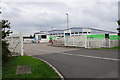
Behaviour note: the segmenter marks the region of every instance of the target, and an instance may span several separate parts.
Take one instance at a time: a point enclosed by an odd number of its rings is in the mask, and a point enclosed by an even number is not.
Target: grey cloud
[[[82,11],[87,15],[89,15],[93,17],[96,17],[102,20],[107,20],[112,21],[117,19],[117,13],[118,15],[117,10],[117,3],[115,2],[116,3],[107,4],[106,2],[102,3],[104,2],[100,3],[96,4],[98,5],[92,6],[94,7],[90,9],[86,9]],[[113,6],[114,6],[114,7],[113,8]]]
[[[2,5],[2,14],[3,12],[2,17],[4,18],[8,18],[19,17],[20,15],[21,10],[19,8],[18,9],[16,5],[16,7],[14,6],[9,5],[10,3],[6,3],[3,7]],[[8,9],[9,9],[9,10],[8,11]],[[7,5],[7,4],[8,4],[8,5]]]
[[[3,18],[10,20],[12,28],[15,32],[21,32],[19,31],[25,32],[28,34],[35,33],[33,32],[40,31],[40,27],[38,26],[42,26],[43,30],[50,30],[52,26],[55,28],[61,29],[65,29],[66,27],[66,17],[65,13],[68,12],[69,14],[69,21],[70,27],[78,26],[79,27],[90,27],[103,29],[107,29],[112,31],[112,30],[116,31],[117,25],[115,21],[116,21],[117,17],[117,3],[110,2],[106,3],[100,3],[96,2],[92,3],[71,3],[57,2],[37,2],[39,3],[33,2],[24,2],[16,3],[13,2],[9,3],[4,3],[4,6],[2,7],[3,11]]]

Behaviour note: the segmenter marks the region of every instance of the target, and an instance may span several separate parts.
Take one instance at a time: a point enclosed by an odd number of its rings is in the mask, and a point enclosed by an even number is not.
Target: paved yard
[[[24,52],[25,54],[29,54],[35,57],[40,58],[47,61],[48,62],[58,69],[61,74],[66,78],[117,78],[118,76],[118,61],[117,57],[118,55],[118,51],[116,50],[95,50],[79,48],[72,48],[54,47],[48,46],[45,44],[24,44]]]

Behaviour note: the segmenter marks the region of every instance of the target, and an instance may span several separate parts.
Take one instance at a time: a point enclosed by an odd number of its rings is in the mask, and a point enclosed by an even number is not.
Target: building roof
[[[47,32],[58,31],[65,31],[60,29],[59,29],[55,29]]]
[[[42,31],[34,33],[35,34],[47,34],[49,32],[47,31]]]
[[[64,30],[73,29],[89,29],[101,31],[109,32],[114,33],[118,33],[116,32],[110,31],[98,29],[93,28],[81,27],[74,27],[70,28]]]
[[[88,29],[100,31],[106,32],[113,33],[117,34],[117,32],[110,31],[98,29],[85,27],[74,27],[70,28],[62,30],[63,29],[56,29],[48,31],[41,31],[33,34],[42,34],[55,33],[64,33],[64,30],[65,30],[72,29]]]
[[[53,34],[56,33],[54,34],[64,33],[64,30],[56,29],[55,30],[47,31],[51,34]]]

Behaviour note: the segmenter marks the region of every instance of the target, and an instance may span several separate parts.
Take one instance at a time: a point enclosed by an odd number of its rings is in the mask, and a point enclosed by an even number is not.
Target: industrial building
[[[115,32],[103,30],[91,28],[85,28],[75,27],[73,28],[65,29],[64,32],[64,45],[67,46],[75,46],[79,47],[92,48],[108,47],[111,48],[109,47],[113,47],[118,46],[118,42],[119,36],[118,38],[117,32]]]
[[[74,36],[87,35],[96,35],[103,34],[106,38],[110,36],[108,35],[114,35],[112,34],[116,35],[114,34],[118,35],[116,34],[118,33],[110,31],[102,30],[91,28],[84,28],[78,27],[75,27],[67,29],[64,30],[64,34],[65,36],[69,35],[70,36]]]
[[[42,32],[38,32],[34,34],[35,38],[34,36],[34,43],[47,42],[49,42],[49,37],[50,37],[48,32],[44,31],[40,31]]]
[[[35,39],[36,41],[45,42],[49,42],[50,39],[52,39],[65,38],[67,36],[71,37],[76,36],[86,35],[88,38],[110,38],[112,34],[112,39],[114,34],[115,35],[117,36],[117,32],[115,32],[103,30],[91,28],[78,27],[74,27],[72,28],[71,28],[63,30],[56,29],[56,30],[47,31],[43,31],[36,33],[35,34]]]

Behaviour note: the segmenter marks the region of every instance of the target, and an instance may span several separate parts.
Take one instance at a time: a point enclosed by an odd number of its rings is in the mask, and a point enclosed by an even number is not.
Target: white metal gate
[[[86,36],[84,35],[80,35],[82,36],[77,36],[69,37],[65,38],[65,46],[74,46],[81,47],[85,47],[86,43]]]
[[[11,55],[16,56],[16,55],[20,55],[23,56],[24,55],[23,52],[23,34],[21,33],[17,34],[14,34],[6,38],[7,42],[9,43],[9,47],[8,47],[11,52]]]

